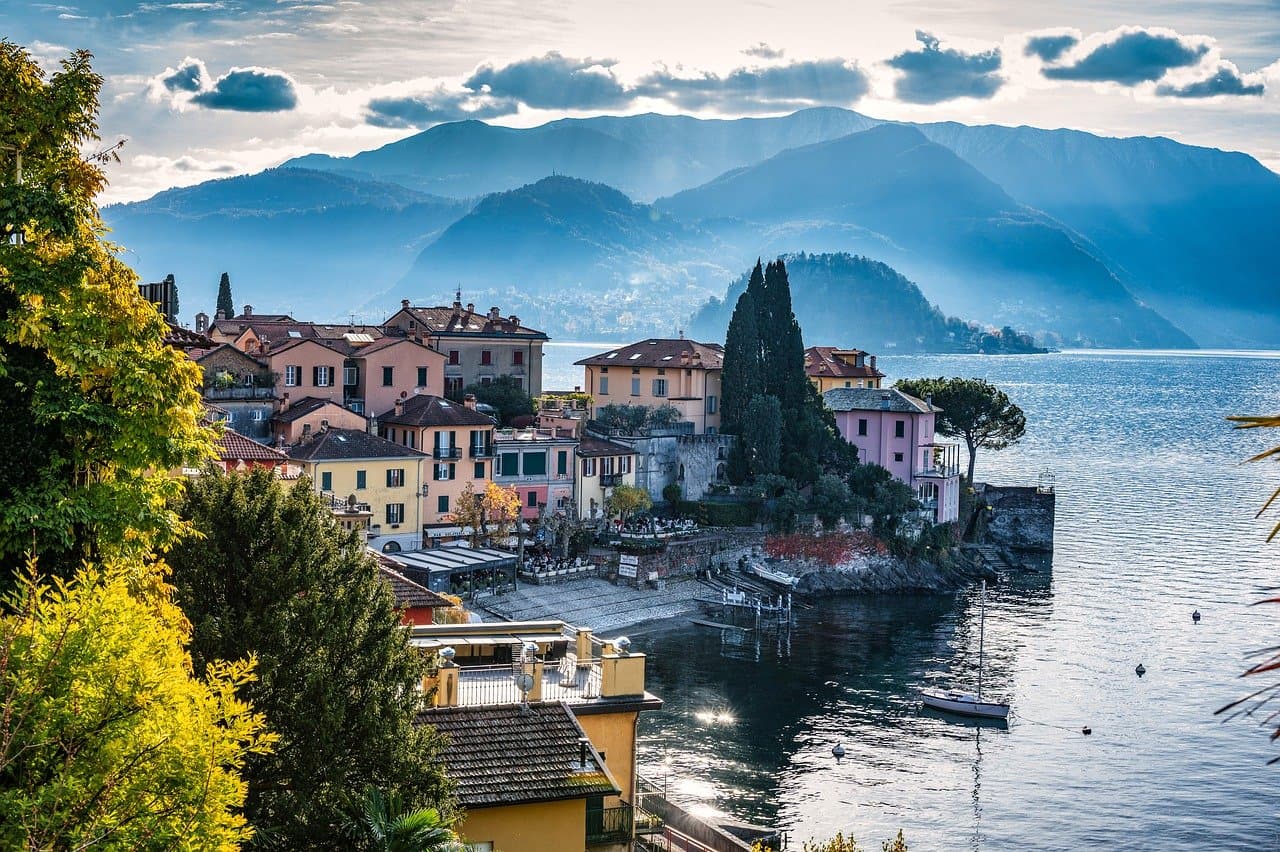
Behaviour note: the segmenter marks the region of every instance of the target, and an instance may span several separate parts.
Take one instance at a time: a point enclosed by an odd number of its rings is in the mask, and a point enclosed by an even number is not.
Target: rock
[[[799,577],[798,593],[815,596],[828,596],[848,594],[935,593],[953,592],[983,578],[995,579],[994,571],[978,569],[961,559],[949,559],[946,565],[920,559],[907,559],[887,556],[857,556],[845,563],[834,566],[823,566],[805,562],[788,562],[785,568]]]

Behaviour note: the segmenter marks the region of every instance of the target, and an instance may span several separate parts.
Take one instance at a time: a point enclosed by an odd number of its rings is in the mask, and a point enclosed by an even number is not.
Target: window
[[[515,366],[524,366],[524,350],[515,350],[513,354],[512,364]]]
[[[264,410],[260,409],[255,409],[252,413],[251,419],[255,422],[262,422],[265,418],[265,414]]]
[[[640,388],[641,380],[638,378],[632,378],[631,383],[631,396],[640,396]]]
[[[847,388],[851,388],[852,386],[852,382],[847,380],[844,383],[844,387]]]
[[[434,465],[433,474],[433,479],[437,481],[447,481],[455,479],[454,471],[455,465],[451,463],[438,463]]]
[[[286,365],[284,373],[284,383],[286,387],[294,387],[300,385],[301,369],[300,365]]]
[[[393,386],[394,382],[394,366],[382,366],[382,385],[385,387]]]
[[[600,468],[602,476],[608,476],[614,474],[615,461],[614,457],[610,456],[602,459]]]
[[[487,349],[481,351],[481,365],[487,366],[492,364],[492,351]]]
[[[667,394],[667,379],[654,379],[652,382],[652,392],[655,397],[665,397]]]
[[[448,355],[448,363],[451,365],[456,365],[460,364],[460,354],[458,350],[449,350]]]
[[[403,523],[404,519],[404,503],[390,503],[386,505],[386,523],[393,525],[397,525]]]
[[[478,479],[485,479],[485,462],[475,462],[474,465],[473,478]]]
[[[608,395],[609,393],[608,387],[609,383],[609,378],[606,376],[600,376],[598,384],[599,389],[598,391],[600,395]]]
[[[387,469],[386,474],[386,487],[402,487],[404,484],[404,469]]]
[[[557,462],[556,471],[557,475],[562,476],[567,475],[568,452],[563,450],[557,452]]]
[[[332,491],[332,472],[321,472],[321,491]]]
[[[356,470],[356,490],[364,490],[367,486],[367,478],[365,470]]]
[[[900,452],[896,452],[898,453],[894,453],[894,462],[902,462],[904,459],[904,454]]]
[[[480,381],[481,385],[487,385],[492,383],[492,378],[489,376],[483,376]]]
[[[448,495],[440,495],[437,499],[437,511],[441,513],[445,513],[449,512],[449,499]]]
[[[895,438],[901,438],[905,437],[905,421],[901,420],[897,420],[895,423]]]
[[[502,476],[517,476],[519,473],[519,453],[502,453],[500,456],[500,465],[499,474]]]
[[[428,367],[424,366],[417,367],[416,384],[417,387],[425,387],[428,383]]]
[[[483,842],[472,842],[467,845],[468,852],[494,852],[494,847],[493,842],[489,841]]]
[[[537,496],[537,492],[530,491],[527,496],[527,506],[530,508],[536,508],[538,505]]]
[[[715,414],[717,410],[717,398],[713,395],[708,395],[706,399],[706,414]]]
[[[344,382],[344,386],[349,387],[358,385],[358,368],[354,366],[344,366],[343,370]]]
[[[315,366],[313,369],[313,385],[317,387],[328,387],[332,385],[333,381],[333,368],[329,366]]]
[[[592,477],[596,476],[596,471],[597,467],[595,458],[588,458],[583,460],[582,468],[584,477]]]
[[[864,418],[860,418],[858,421],[858,430],[857,434],[860,436],[868,436],[868,420]]]
[[[618,459],[618,472],[622,474],[627,474],[631,472],[632,464],[632,458],[629,456],[625,456]]]
[[[523,464],[523,475],[527,476],[540,475],[546,475],[546,463],[547,459],[545,451],[540,452],[529,452],[523,453],[522,466]]]

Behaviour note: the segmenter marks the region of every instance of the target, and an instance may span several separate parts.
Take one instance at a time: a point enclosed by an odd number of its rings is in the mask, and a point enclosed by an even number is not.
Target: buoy
[[[830,687],[837,687],[841,685],[838,682],[833,680],[829,680],[824,683],[825,686]]]
[[[1092,734],[1091,727],[1085,725],[1082,729],[1082,734],[1087,736]]]
[[[831,750],[832,754],[839,763],[846,753],[845,749],[841,743],[837,743]]]
[[[1146,669],[1144,665],[1140,663],[1136,668],[1135,671],[1138,676],[1141,677],[1146,673]]]
[[[1198,623],[1201,619],[1201,614],[1198,609],[1193,611],[1192,616],[1193,622]]]

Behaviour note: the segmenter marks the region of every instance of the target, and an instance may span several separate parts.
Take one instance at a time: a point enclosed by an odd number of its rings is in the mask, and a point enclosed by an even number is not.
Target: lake
[[[1277,465],[1240,462],[1280,436],[1232,431],[1226,414],[1280,412],[1280,353],[1066,352],[1040,356],[879,356],[887,377],[980,376],[1003,388],[1027,412],[1027,436],[1015,448],[979,454],[977,479],[1003,484],[1035,484],[1042,469],[1053,471],[1057,492],[1056,550],[1052,574],[1018,575],[988,591],[986,693],[1008,699],[1014,710],[1007,730],[973,728],[921,711],[912,691],[929,683],[966,684],[976,668],[978,595],[831,599],[799,613],[789,634],[737,638],[690,625],[636,638],[648,656],[649,687],[667,703],[642,719],[641,772],[700,809],[791,829],[792,845],[843,830],[871,849],[902,827],[916,850],[1280,849],[1274,789],[1280,770],[1264,764],[1280,752],[1257,724],[1242,719],[1224,724],[1212,711],[1256,684],[1238,679],[1247,650],[1280,643],[1280,607],[1248,605],[1279,580],[1280,543],[1263,543],[1270,524],[1253,516],[1279,479]],[[546,388],[570,387],[583,381],[572,361],[611,346],[552,344],[547,354]],[[848,754],[838,765],[829,752],[838,741]]]

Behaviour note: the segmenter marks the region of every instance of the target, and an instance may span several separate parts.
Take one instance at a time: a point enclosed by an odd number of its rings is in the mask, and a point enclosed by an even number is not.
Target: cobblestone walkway
[[[687,615],[696,611],[695,595],[707,592],[707,588],[695,580],[670,581],[664,590],[638,589],[627,586],[616,586],[601,578],[587,577],[551,585],[520,584],[515,592],[484,598],[476,604],[494,615],[511,620],[561,619],[571,624],[590,628],[598,635],[641,623]]]

